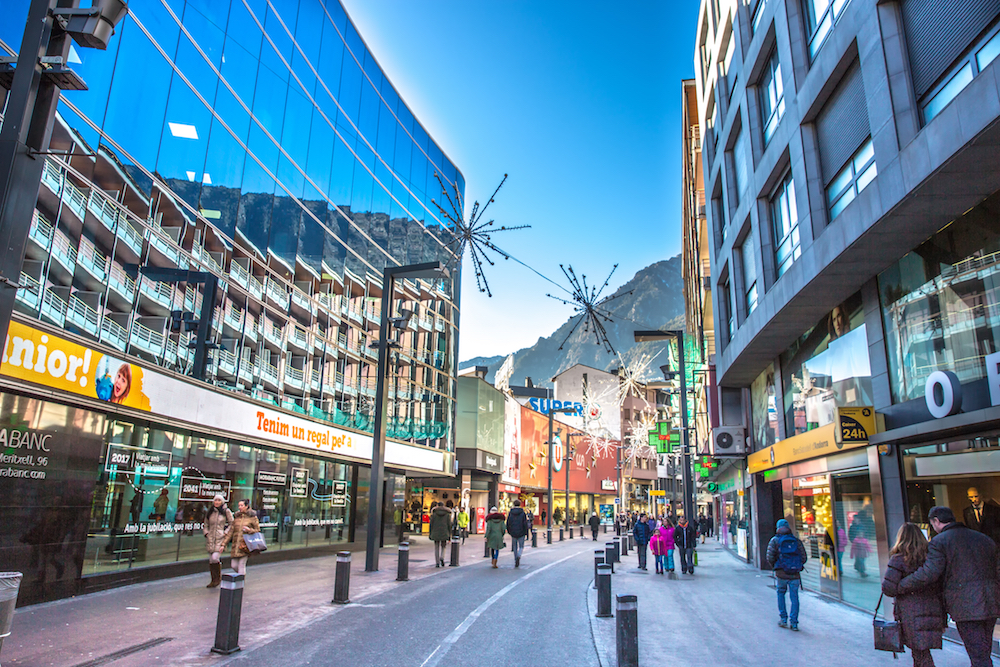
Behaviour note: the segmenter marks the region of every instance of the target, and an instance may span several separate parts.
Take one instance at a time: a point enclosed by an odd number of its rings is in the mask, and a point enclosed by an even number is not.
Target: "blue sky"
[[[615,263],[620,265],[610,284],[613,290],[648,264],[680,253],[681,119],[681,79],[693,77],[693,55],[698,3],[692,0],[638,0],[626,3],[599,3],[588,0],[342,0],[358,30],[409,107],[466,177],[467,205],[476,199],[485,202],[506,172],[510,177],[487,214],[500,225],[531,225],[531,229],[495,234],[497,245],[549,278],[565,284],[558,264],[569,264],[593,281],[602,281]],[[511,353],[554,331],[573,311],[544,295],[558,289],[524,267],[502,259],[486,272],[494,298],[478,293],[467,262],[463,284],[460,357]]]

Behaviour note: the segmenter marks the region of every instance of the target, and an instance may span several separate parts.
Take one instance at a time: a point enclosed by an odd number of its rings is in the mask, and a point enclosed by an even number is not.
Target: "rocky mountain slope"
[[[614,322],[604,323],[611,343],[627,363],[644,352],[652,354],[665,347],[664,343],[634,343],[633,330],[669,329],[684,328],[684,299],[680,255],[666,260],[657,262],[641,270],[614,294],[632,292],[614,300],[608,307]],[[558,349],[576,320],[571,318],[548,337],[540,337],[535,344],[514,353],[514,367],[511,384],[523,386],[525,377],[531,377],[536,386],[547,385],[552,377],[563,370],[579,363],[600,369],[609,370],[620,365],[618,357],[610,354],[596,341],[593,332],[584,333],[582,324],[566,342],[562,350]],[[477,357],[460,362],[460,368],[478,365],[489,367],[488,381],[492,382],[496,371],[504,361],[505,355]],[[665,351],[653,362],[651,370],[643,379],[652,380],[659,378],[658,366],[666,362]]]

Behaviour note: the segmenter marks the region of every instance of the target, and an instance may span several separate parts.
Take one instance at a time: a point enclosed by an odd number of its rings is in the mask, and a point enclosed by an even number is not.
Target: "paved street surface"
[[[229,657],[211,654],[219,592],[203,588],[208,574],[144,584],[21,609],[0,657],[7,666],[186,665],[280,666],[303,665],[381,665],[431,667],[438,665],[615,666],[614,620],[595,619],[596,596],[592,590],[594,541],[578,539],[527,550],[520,569],[514,569],[509,550],[502,554],[500,570],[493,570],[482,554],[481,539],[469,538],[460,568],[434,569],[431,547],[424,538],[416,538],[411,553],[411,582],[395,583],[395,552],[384,552],[379,573],[365,575],[363,554],[354,554],[350,605],[332,605],[334,557],[277,563],[248,568],[241,633],[242,652]],[[639,596],[640,664],[677,666],[807,664],[811,667],[904,664],[873,650],[870,616],[804,593],[799,634],[778,628],[771,577],[744,565],[710,541],[699,550],[700,564],[695,577],[657,575],[637,570],[634,552],[624,559],[613,578],[613,593]],[[945,650],[934,652],[938,667],[968,666],[962,647],[946,643]]]

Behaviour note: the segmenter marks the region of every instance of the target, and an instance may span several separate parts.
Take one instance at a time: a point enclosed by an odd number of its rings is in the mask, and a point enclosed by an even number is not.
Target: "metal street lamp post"
[[[634,338],[636,342],[658,341],[671,338],[676,339],[678,344],[678,373],[680,381],[681,420],[682,424],[682,456],[683,502],[684,514],[689,521],[693,520],[694,500],[694,491],[689,444],[687,397],[684,345],[684,332],[679,330],[670,330],[666,331],[634,331]]]
[[[553,504],[553,469],[554,461],[553,457],[554,447],[554,439],[553,435],[554,421],[554,415],[556,412],[563,413],[574,413],[576,410],[572,408],[565,408],[553,409],[552,404],[552,399],[550,393],[548,416],[548,483],[547,496],[548,510],[546,520],[547,526],[547,530],[551,531],[552,526]],[[567,464],[564,452],[564,465]]]
[[[384,496],[383,484],[385,445],[385,413],[387,393],[386,377],[390,347],[398,345],[389,339],[390,326],[406,327],[409,315],[391,320],[390,316],[395,280],[399,278],[426,279],[448,277],[448,273],[439,260],[420,264],[384,268],[378,352],[376,400],[374,419],[372,455],[369,488],[369,500],[366,542],[366,572],[378,571],[379,554]]]

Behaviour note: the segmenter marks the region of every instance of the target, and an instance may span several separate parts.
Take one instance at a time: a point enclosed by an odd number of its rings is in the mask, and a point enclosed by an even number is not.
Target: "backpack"
[[[797,573],[802,571],[804,563],[798,551],[799,547],[799,540],[793,536],[789,534],[781,537],[778,543],[778,556],[773,569],[780,569],[787,573]]]

